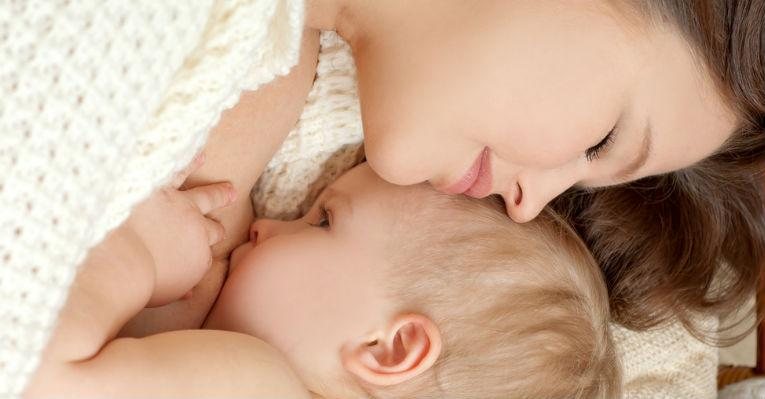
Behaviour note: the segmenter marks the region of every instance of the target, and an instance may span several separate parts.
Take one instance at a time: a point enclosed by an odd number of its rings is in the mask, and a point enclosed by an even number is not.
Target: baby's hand
[[[185,179],[203,163],[203,155],[199,155],[187,169],[178,175],[171,186],[160,189],[134,209],[126,225],[136,233],[153,257],[155,268],[154,290],[148,306],[159,306],[176,300],[194,287],[206,273],[211,263],[211,246],[224,238],[224,228],[220,223],[205,216],[212,211],[230,204],[235,200],[236,193],[231,183],[216,183],[197,187],[182,191],[178,189]]]

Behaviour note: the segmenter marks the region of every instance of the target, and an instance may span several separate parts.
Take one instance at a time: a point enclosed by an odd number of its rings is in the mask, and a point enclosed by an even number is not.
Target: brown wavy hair
[[[631,329],[642,330],[673,320],[679,320],[696,336],[718,344],[728,342],[692,323],[695,313],[726,315],[741,307],[757,288],[758,280],[762,278],[765,258],[765,217],[763,211],[763,161],[765,157],[765,0],[641,0],[628,2],[639,15],[674,25],[684,36],[717,83],[719,91],[738,114],[740,121],[733,135],[715,154],[687,168],[664,175],[650,177],[619,186],[593,190],[572,189],[557,199],[552,207],[568,214],[568,218],[588,245],[603,269],[607,282],[613,315],[616,321]]]

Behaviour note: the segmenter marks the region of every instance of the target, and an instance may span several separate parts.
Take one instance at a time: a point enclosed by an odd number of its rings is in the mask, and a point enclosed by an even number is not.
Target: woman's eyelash
[[[585,154],[588,162],[591,162],[599,158],[599,157],[604,150],[613,143],[615,128],[613,128],[599,143],[592,147],[586,150]]]

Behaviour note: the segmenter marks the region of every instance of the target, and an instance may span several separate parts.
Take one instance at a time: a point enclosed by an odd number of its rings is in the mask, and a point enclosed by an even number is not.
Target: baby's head
[[[608,330],[608,299],[600,271],[581,242],[555,215],[546,212],[532,222],[521,225],[510,222],[500,203],[441,194],[425,186],[400,187],[382,181],[364,164],[345,174],[321,194],[313,208],[301,219],[290,222],[259,220],[252,225],[251,241],[236,249],[231,258],[231,272],[207,322],[207,327],[237,331],[260,337],[284,353],[309,389],[324,397],[434,398],[451,397],[513,398],[616,398],[620,382],[620,372]]]

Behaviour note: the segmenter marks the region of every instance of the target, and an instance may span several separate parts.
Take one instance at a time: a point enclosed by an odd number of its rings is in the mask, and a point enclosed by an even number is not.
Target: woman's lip
[[[440,190],[448,194],[464,194],[475,197],[482,197],[487,195],[491,189],[491,174],[489,158],[489,150],[487,146],[478,156],[471,167],[463,176],[460,180],[448,187]]]
[[[492,172],[490,158],[490,154],[487,147],[482,154],[481,159],[481,165],[478,171],[478,175],[473,184],[468,190],[464,192],[465,195],[476,198],[483,198],[491,194],[492,190]]]

